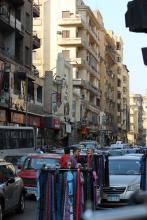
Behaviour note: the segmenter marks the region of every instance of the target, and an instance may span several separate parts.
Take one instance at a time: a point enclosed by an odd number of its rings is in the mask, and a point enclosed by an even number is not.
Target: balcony
[[[93,39],[95,43],[99,46],[100,42],[97,32],[96,34],[95,31],[88,25],[90,24],[85,24],[85,27],[90,35]]]
[[[81,79],[73,79],[73,86],[78,86],[82,88],[85,88],[86,86],[85,80]]]
[[[33,49],[37,49],[40,48],[40,40],[37,35],[38,34],[33,33]]]
[[[114,48],[110,46],[106,46],[106,52],[114,63],[118,62],[116,60],[116,56]]]
[[[9,97],[9,92],[4,92],[2,89],[0,97],[0,106],[3,107],[9,107],[9,99],[10,95]]]
[[[33,4],[33,17],[36,17],[34,18],[39,17],[40,17],[40,9],[39,5],[38,5],[34,3]]]
[[[88,90],[94,94],[94,95],[98,96],[99,94],[98,89],[95,87],[89,82],[85,80],[81,79],[74,79],[73,81],[73,85],[76,86],[80,86],[78,87],[84,88]]]
[[[1,31],[8,32],[10,32],[14,30],[15,26],[15,17],[9,13],[9,11],[7,7],[6,6],[2,6],[1,8],[0,6],[0,23]]]
[[[80,58],[76,57],[78,58],[74,58],[70,60],[69,59],[70,64],[71,64],[75,66],[83,66],[87,64],[85,63],[87,63],[85,59],[78,57]]]
[[[22,36],[24,36],[24,27],[21,22],[22,21],[20,21],[17,19],[16,18],[15,26],[17,33],[18,33]]]
[[[75,37],[76,38],[59,38],[58,41],[58,45],[61,46],[71,46],[82,47],[86,47],[86,43],[85,40],[83,40],[80,36],[79,38]]]
[[[99,110],[97,106],[91,103],[87,105],[87,108],[91,111],[97,114],[99,114],[100,111]]]
[[[91,84],[91,83],[87,81],[86,83],[86,87],[89,91],[97,96],[99,95],[98,88],[97,88]]]
[[[23,5],[25,1],[23,0],[9,0],[9,2],[13,4],[15,6],[19,7]]]
[[[58,25],[61,26],[71,26],[84,27],[84,23],[82,19],[79,15],[75,15],[71,16],[67,18],[63,18],[58,20]]]

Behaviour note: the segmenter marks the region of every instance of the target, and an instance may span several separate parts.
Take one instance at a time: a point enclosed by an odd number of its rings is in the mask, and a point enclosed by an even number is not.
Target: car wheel
[[[3,218],[3,215],[2,206],[0,202],[0,220],[4,219]]]
[[[25,208],[25,199],[24,194],[21,194],[17,208],[17,213],[23,213]]]

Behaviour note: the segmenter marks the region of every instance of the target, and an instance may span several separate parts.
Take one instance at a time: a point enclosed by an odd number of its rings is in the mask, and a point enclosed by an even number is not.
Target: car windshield
[[[50,166],[56,166],[56,164],[59,164],[59,160],[58,159],[46,158],[27,158],[24,163],[24,169],[41,169],[43,165]]]
[[[96,143],[92,143],[88,142],[90,143],[80,143],[80,146],[84,145],[83,146],[83,147],[88,148],[95,148],[96,147]]]
[[[122,160],[111,160],[110,158],[109,163],[109,174],[112,175],[139,175],[140,173],[140,161],[138,160],[124,160],[126,159]]]

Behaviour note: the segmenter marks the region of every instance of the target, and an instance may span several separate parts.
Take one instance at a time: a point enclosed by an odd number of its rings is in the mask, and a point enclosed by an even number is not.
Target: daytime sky
[[[84,0],[85,3],[91,7],[91,9],[97,9],[100,11],[103,18],[104,25],[106,29],[112,29],[114,33],[122,37],[124,44],[124,58],[123,63],[128,66],[127,67],[129,71],[130,81],[130,93],[135,93],[144,95],[147,91],[147,66],[144,65],[143,60],[141,48],[146,47],[147,47],[147,34],[141,33],[136,33],[130,32],[128,28],[126,28],[125,23],[125,14],[127,10],[127,6],[128,0]]]

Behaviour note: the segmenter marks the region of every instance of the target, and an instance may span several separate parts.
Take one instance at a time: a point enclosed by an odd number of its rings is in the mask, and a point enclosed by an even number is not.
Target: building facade
[[[41,10],[41,14],[40,18],[34,20],[34,30],[38,33],[42,40],[42,45],[40,49],[35,52],[34,59],[34,63],[40,71],[40,74],[42,74],[48,69],[53,69],[56,65],[55,61],[58,53],[62,52],[64,56],[64,59],[73,65],[73,90],[74,94],[79,94],[80,105],[79,132],[83,138],[89,134],[93,136],[97,136],[99,129],[100,96],[100,78],[99,65],[100,61],[99,46],[100,43],[99,38],[100,25],[98,21],[89,7],[85,6],[82,1],[72,0],[69,5],[69,2],[65,0],[61,2],[56,0],[54,1],[42,1]],[[65,11],[65,5],[67,6]]]
[[[118,50],[118,39],[112,32],[108,32],[105,30],[102,17],[99,11],[94,12],[80,0],[70,0],[70,4],[68,0],[48,0],[46,1],[40,0],[40,17],[34,18],[34,25],[33,30],[41,40],[41,47],[38,49],[33,51],[33,63],[39,71],[39,75],[43,77],[45,72],[56,68],[56,61],[58,53],[62,53],[65,60],[72,65],[73,104],[73,115],[76,115],[76,119],[72,125],[73,127],[73,133],[78,134],[73,138],[76,142],[81,139],[90,138],[94,139],[103,144],[108,144],[120,136],[124,139],[125,126],[128,122],[124,121],[127,119],[125,110],[126,104],[123,105],[123,97],[125,102],[125,94],[121,91],[121,96],[118,96],[118,67],[121,66],[121,76],[127,74],[127,80],[129,80],[127,68],[123,64],[123,47]],[[121,90],[125,87],[127,87],[127,95],[129,90],[127,81],[125,85],[123,81],[121,85]],[[117,102],[122,102],[121,105]],[[76,109],[80,109],[77,112]]]
[[[147,146],[147,95],[144,95],[143,98],[143,141],[144,139],[143,144],[145,146]]]
[[[133,145],[142,145],[143,143],[143,109],[142,102],[143,104],[143,99],[142,95],[138,94],[130,94],[130,131],[128,133],[128,142]]]
[[[33,17],[39,17],[40,12],[39,5],[31,1],[17,0],[5,0],[0,2],[0,125],[9,125],[30,126],[34,127],[38,135],[38,145],[43,144],[44,142],[44,116],[50,113],[45,111],[44,98],[45,78],[39,78],[39,73],[34,65],[32,67],[32,50],[37,50],[40,46],[40,40],[36,34],[32,32],[33,22]]]

